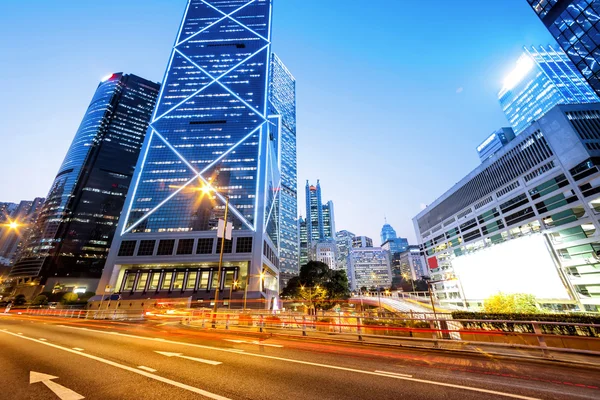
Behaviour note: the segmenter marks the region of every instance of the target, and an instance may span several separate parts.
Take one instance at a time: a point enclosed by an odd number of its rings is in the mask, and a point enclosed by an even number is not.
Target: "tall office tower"
[[[323,206],[321,198],[321,189],[319,179],[316,185],[309,185],[308,180],[306,183],[305,193],[306,199],[306,212],[307,230],[309,241],[315,241],[325,237],[323,218]]]
[[[23,243],[31,234],[32,230],[32,226],[36,221],[45,199],[43,198],[36,198],[32,201],[22,201],[14,207],[4,207],[0,204],[0,263],[6,265],[13,265],[14,262],[22,248]],[[15,228],[11,227],[10,223],[16,223]],[[1,209],[4,208],[4,214]]]
[[[306,264],[310,261],[309,258],[310,249],[308,237],[308,233],[307,222],[304,218],[300,217],[299,220],[299,236],[300,242],[299,261],[300,267]]]
[[[416,216],[413,220],[419,243],[424,250],[436,294],[442,303],[451,305],[480,304],[495,293],[528,293],[537,297],[539,302],[558,310],[577,310],[600,313],[600,182],[600,103],[580,105],[557,105],[491,158],[482,163]]]
[[[335,219],[334,206],[331,200],[322,205],[323,215],[323,229],[324,237],[322,238],[334,239],[336,234],[335,225]]]
[[[388,252],[378,247],[370,247],[354,248],[349,252],[350,264],[351,286],[351,290],[359,290],[364,287],[368,289],[381,289],[390,287],[392,283],[392,274]]]
[[[381,238],[381,243],[384,243],[390,239],[395,239],[397,236],[396,232],[391,225],[387,223],[387,219],[381,230],[380,236]]]
[[[600,23],[600,0],[527,0],[530,5],[567,55],[595,92],[600,96],[600,69],[598,65],[600,61]]]
[[[280,237],[279,256],[280,286],[284,287],[288,279],[299,273],[299,243],[298,220],[297,175],[296,136],[296,80],[279,58],[273,53],[271,60],[270,93],[270,103],[273,108],[271,114],[281,116],[279,128],[280,142],[281,189],[279,203],[279,217]]]
[[[269,306],[278,294],[280,223],[279,208],[282,152],[284,125],[292,120],[289,113],[290,99],[277,97],[291,95],[281,70],[271,72],[271,0],[189,0],[168,64],[162,88],[130,192],[98,291],[102,294],[108,286],[130,300],[152,297],[204,300],[214,299],[219,281],[220,299],[227,300],[231,295],[240,301],[247,292],[248,305]],[[218,277],[221,240],[217,240],[218,220],[224,218],[228,202],[228,220],[233,224],[233,239],[224,241],[223,273]],[[275,109],[285,115],[271,114]]]
[[[353,233],[345,230],[343,230],[336,233],[337,255],[337,265],[336,269],[345,271],[349,279],[351,279],[349,265],[349,254],[352,247],[352,242],[355,236]]]
[[[389,239],[382,244],[381,247],[389,252],[392,257],[394,254],[403,252],[407,250],[409,246],[407,238],[400,238],[396,237],[398,238]]]
[[[45,285],[52,288],[55,284],[79,286],[81,290],[95,290],[103,269],[109,248],[121,212],[160,86],[134,75],[116,73],[107,77],[99,84],[80,126],[52,185],[31,237],[9,276],[18,278],[20,284],[25,284],[28,294],[33,295],[32,282],[40,283],[38,289]]]
[[[549,110],[557,104],[579,104],[599,102],[600,100],[564,52],[551,46],[545,48],[541,46],[537,48],[533,47],[529,49],[524,46],[524,52],[518,60],[515,67],[503,82],[503,86],[498,95],[500,104],[517,136],[525,129],[534,121],[540,118]]]
[[[491,157],[509,143],[515,138],[515,134],[512,128],[506,127],[497,130],[487,137],[477,148],[477,152],[479,157],[482,162]]]
[[[352,240],[352,248],[362,248],[373,247],[373,241],[371,238],[364,236],[355,236]]]

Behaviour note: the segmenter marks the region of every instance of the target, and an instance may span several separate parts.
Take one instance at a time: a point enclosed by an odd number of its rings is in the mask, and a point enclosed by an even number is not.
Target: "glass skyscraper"
[[[299,271],[299,243],[298,218],[297,173],[296,140],[296,80],[279,58],[273,53],[271,60],[270,101],[273,108],[272,113],[281,116],[280,123],[280,149],[281,187],[279,203],[279,225],[280,233],[279,260],[280,274],[297,275]]]
[[[293,213],[292,206],[281,200],[281,180],[291,188],[295,179],[295,155],[290,155],[290,142],[295,138],[295,112],[293,79],[277,58],[271,56],[271,24],[272,2],[268,0],[189,0],[168,64],[160,95],[134,178],[134,185],[128,194],[125,212],[119,223],[118,234],[114,241],[98,292],[102,293],[107,285],[128,299],[153,297],[190,298],[200,301],[214,299],[217,282],[221,281],[222,299],[227,300],[230,290],[234,298],[241,299],[246,291],[249,299],[260,303],[266,299],[270,302],[278,295],[279,252],[282,239],[289,240],[289,231],[282,238],[280,228]],[[227,199],[229,220],[234,225],[233,239],[225,241],[222,277],[217,277],[220,243],[217,237],[218,220],[224,217]]]
[[[74,280],[92,292],[100,277],[125,199],[148,126],[156,101],[160,85],[133,75],[117,73],[107,77],[99,84],[80,126],[51,187],[29,241],[22,251],[10,274],[29,291],[37,283],[48,286]]]
[[[600,100],[584,79],[564,52],[551,46],[545,47],[538,47],[524,48],[524,52],[518,60],[515,68],[506,78],[498,95],[500,104],[516,135],[523,131],[534,121],[538,119],[557,104],[571,104],[592,103]]]
[[[572,62],[596,93],[600,96],[600,0],[527,0],[530,5],[547,28],[557,41],[559,45],[566,53]]]
[[[397,238],[397,236],[396,232],[391,225],[386,222],[383,226],[380,233],[381,241],[382,244],[389,240],[389,239],[393,239]]]
[[[306,183],[305,193],[306,197],[306,211],[307,215],[306,220],[307,230],[307,234],[309,242],[314,242],[323,239],[335,239],[335,219],[333,202],[329,201],[325,204],[322,203],[321,189],[319,179],[315,185],[310,185],[308,181]]]

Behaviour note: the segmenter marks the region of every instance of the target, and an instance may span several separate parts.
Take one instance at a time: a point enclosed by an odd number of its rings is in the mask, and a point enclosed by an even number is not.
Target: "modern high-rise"
[[[524,52],[518,60],[514,69],[504,80],[503,86],[498,95],[500,104],[516,135],[520,134],[523,130],[557,104],[579,104],[599,102],[600,100],[581,74],[563,51],[549,46],[532,47],[530,48],[524,47]]]
[[[32,295],[46,286],[51,289],[56,285],[78,286],[80,290],[94,291],[100,277],[142,146],[152,111],[155,105],[160,85],[131,74],[115,73],[107,77],[99,84],[78,130],[52,185],[31,236],[9,275],[19,281],[17,292],[24,290],[23,294]]]
[[[497,130],[487,137],[477,148],[477,152],[479,157],[482,162],[491,157],[509,143],[515,138],[515,134],[512,128],[505,127]]]
[[[393,239],[397,238],[397,234],[396,232],[391,225],[387,223],[387,219],[381,230],[380,236],[381,238],[381,242],[382,244],[389,240],[389,239]]]
[[[98,291],[101,295],[107,287],[132,300],[153,297],[186,299],[198,302],[214,299],[220,281],[220,299],[227,301],[230,294],[239,301],[247,294],[248,306],[272,307],[278,295],[282,215],[293,216],[291,208],[280,213],[282,178],[291,187],[295,178],[294,161],[289,149],[294,130],[292,77],[271,53],[271,28],[272,0],[243,1],[237,0],[189,0],[168,64],[162,88],[127,201]],[[224,240],[223,270],[218,276],[221,239],[217,239],[218,220],[225,217],[227,203],[228,220],[233,224],[232,240]],[[290,157],[284,162],[283,152]]]
[[[21,201],[18,205],[13,203],[0,203],[0,265],[12,265],[20,252],[24,243],[31,234],[33,230],[32,228],[36,221],[45,199],[43,198],[36,198],[31,201]],[[16,227],[11,227],[11,223],[15,223]]]
[[[299,236],[300,242],[299,261],[300,267],[306,264],[310,261],[309,252],[310,254],[310,249],[308,237],[307,221],[301,217],[299,219]]]
[[[407,238],[396,238],[390,239],[385,242],[381,245],[382,248],[390,253],[390,256],[393,256],[394,254],[403,252],[407,250],[409,246]]]
[[[578,70],[597,94],[600,95],[600,23],[600,0],[527,0],[535,12]]]
[[[347,271],[346,272],[350,279],[349,268],[349,253],[352,248],[352,244],[355,234],[346,230],[343,230],[336,233],[336,240],[338,253],[337,268],[335,269]]]
[[[273,107],[272,114],[280,116],[280,154],[279,158],[281,173],[281,186],[279,204],[279,228],[280,232],[279,259],[280,277],[290,277],[299,274],[299,250],[297,176],[296,131],[296,80],[279,58],[274,53],[271,58],[270,81],[270,103]],[[284,279],[282,287],[288,280]]]
[[[442,303],[462,306],[465,302],[476,307],[496,292],[533,294],[546,307],[561,310],[575,309],[600,313],[600,103],[580,105],[558,105],[546,113],[490,159],[486,160],[416,216],[413,220],[419,244],[423,249],[436,294]]]
[[[323,214],[323,206],[321,198],[321,189],[319,180],[318,179],[316,185],[310,185],[307,179],[305,190],[306,202],[306,212],[307,232],[309,241],[315,241],[325,237]]]
[[[311,250],[311,260],[318,261],[324,263],[328,265],[330,269],[337,269],[338,251],[336,241],[337,240],[328,238],[329,239],[323,239],[316,242],[313,242]]]
[[[322,205],[323,215],[323,226],[324,238],[328,238],[330,239],[335,238],[336,231],[335,228],[335,219],[334,206],[332,201],[328,201],[327,203]]]
[[[381,289],[390,287],[392,282],[392,276],[389,255],[387,251],[377,247],[363,247],[351,249],[349,257],[350,259],[351,290],[359,290],[364,287],[368,289]]]

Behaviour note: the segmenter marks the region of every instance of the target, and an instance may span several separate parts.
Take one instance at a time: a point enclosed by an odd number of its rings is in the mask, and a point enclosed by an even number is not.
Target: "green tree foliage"
[[[64,294],[61,300],[61,303],[64,304],[70,304],[78,301],[79,298],[77,294],[72,292],[68,292]]]
[[[283,290],[281,294],[282,298],[301,300],[312,303],[314,307],[328,309],[333,307],[338,303],[343,302],[349,298],[350,294],[348,280],[345,271],[331,270],[326,263],[312,261],[301,267],[299,276],[290,279],[287,286]]]
[[[20,294],[16,296],[13,303],[14,303],[15,307],[16,306],[24,305],[26,303],[26,299],[25,295],[21,294]]]
[[[32,304],[33,305],[37,306],[42,305],[47,305],[48,303],[48,297],[44,295],[40,294],[33,299]]]
[[[484,311],[487,313],[535,313],[539,312],[535,296],[528,294],[524,294],[520,293],[516,294],[510,294],[498,293],[498,294],[491,296],[484,301]]]

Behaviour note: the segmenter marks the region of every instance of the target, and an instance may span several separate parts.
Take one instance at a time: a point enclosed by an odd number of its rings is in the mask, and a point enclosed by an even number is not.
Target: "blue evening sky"
[[[275,0],[273,37],[274,49],[297,78],[299,212],[304,215],[304,188],[306,180],[321,180],[324,201],[334,200],[337,228],[373,237],[377,245],[384,214],[399,234],[415,241],[411,218],[479,164],[475,148],[491,131],[508,124],[495,97],[504,78],[520,54],[522,46],[555,43],[524,0],[483,1],[479,0],[438,0],[420,1],[398,0]],[[46,195],[100,78],[112,72],[133,73],[155,81],[161,81],[186,0],[111,0],[93,1],[3,0],[0,16],[0,140],[2,151],[0,178],[0,201],[16,201]]]

